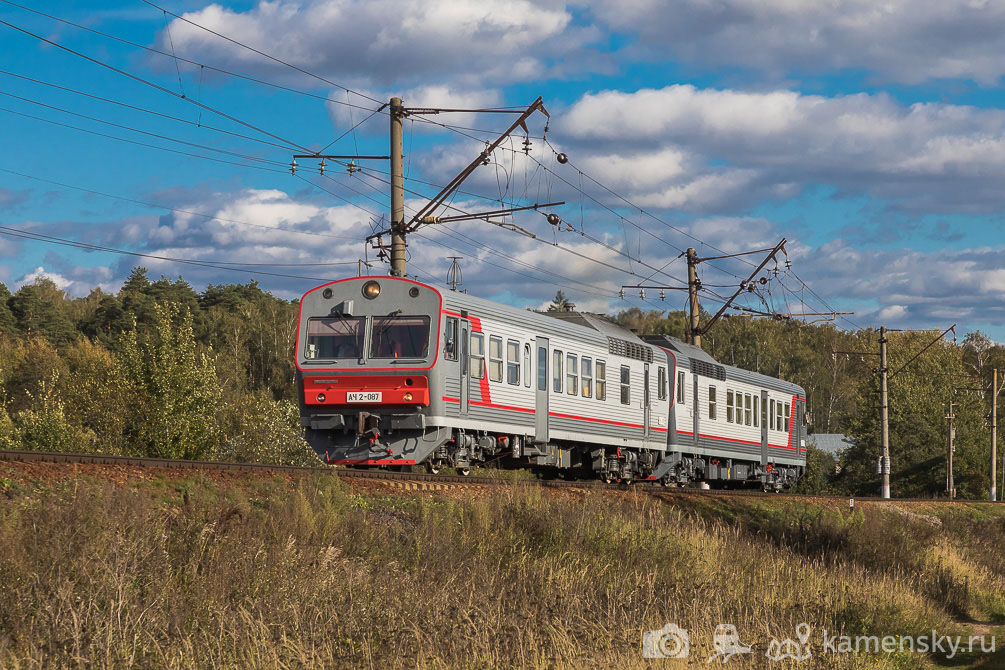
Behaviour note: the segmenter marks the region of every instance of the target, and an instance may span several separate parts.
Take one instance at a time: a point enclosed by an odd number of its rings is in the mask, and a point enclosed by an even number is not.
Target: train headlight
[[[409,402],[413,400],[413,395],[411,392],[407,392],[403,395],[403,399],[405,402]]]
[[[323,393],[318,393],[317,397],[317,401],[323,403],[326,399],[326,395]]]
[[[373,299],[379,296],[380,292],[380,284],[375,281],[369,281],[362,286],[362,295],[368,299]]]

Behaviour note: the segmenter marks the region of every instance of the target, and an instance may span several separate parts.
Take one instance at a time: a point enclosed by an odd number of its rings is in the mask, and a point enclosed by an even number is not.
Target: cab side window
[[[458,319],[454,317],[447,317],[446,324],[445,359],[452,361],[458,360]]]

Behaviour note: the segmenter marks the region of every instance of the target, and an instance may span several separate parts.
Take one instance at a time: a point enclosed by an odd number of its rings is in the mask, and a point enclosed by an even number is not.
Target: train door
[[[762,389],[761,394],[761,447],[760,464],[762,468],[767,465],[768,461],[768,392]]]
[[[537,371],[535,413],[535,441],[539,443],[547,443],[549,439],[549,390],[548,386],[549,380],[548,370],[549,352],[549,339],[545,337],[536,337],[537,357]]]
[[[644,440],[648,441],[650,434],[651,408],[650,377],[650,372],[649,363],[644,363],[644,383],[643,398],[644,424]]]
[[[469,382],[470,376],[469,343],[470,323],[467,319],[449,316],[446,320],[444,343],[443,365],[446,393],[449,397],[456,398],[458,412],[461,417],[467,415],[469,403]],[[448,410],[452,406],[448,403]]]
[[[692,402],[693,434],[693,446],[697,449],[699,445],[699,430],[700,426],[699,417],[699,392],[698,374],[692,374],[693,379]]]
[[[470,390],[470,362],[469,351],[470,323],[468,319],[460,318],[460,325],[459,344],[460,362],[460,408],[459,412],[462,417],[468,414]]]

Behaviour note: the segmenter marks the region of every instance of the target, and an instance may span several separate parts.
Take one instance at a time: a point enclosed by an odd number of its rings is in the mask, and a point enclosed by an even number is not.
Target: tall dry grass
[[[771,638],[793,637],[797,623],[850,634],[927,634],[928,630],[953,631],[956,610],[985,615],[998,606],[987,595],[1001,585],[1001,568],[975,544],[948,550],[929,536],[921,539],[931,550],[922,556],[907,548],[882,563],[871,559],[857,538],[890,526],[890,518],[832,512],[800,520],[809,511],[748,505],[747,511],[675,506],[645,495],[556,497],[519,485],[478,501],[357,495],[331,477],[296,483],[249,481],[240,486],[220,487],[203,477],[126,487],[80,479],[48,490],[12,490],[0,507],[0,665],[6,668],[507,668],[652,667],[640,655],[641,632],[675,621],[690,631],[692,664],[705,666],[715,625],[732,622],[757,653],[730,661],[734,667],[770,667],[763,655]],[[925,659],[916,655],[822,657],[817,648],[817,667],[924,667]],[[919,565],[943,575],[952,588],[969,579],[957,607],[942,603],[939,588],[921,588],[926,576],[914,572]]]

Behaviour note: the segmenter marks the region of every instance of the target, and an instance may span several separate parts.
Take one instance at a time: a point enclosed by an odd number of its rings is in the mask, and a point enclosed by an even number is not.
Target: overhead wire
[[[0,25],[5,25],[17,31],[107,69],[163,92],[176,98],[182,100],[260,133],[285,143],[291,147],[309,153],[310,150],[295,142],[286,139],[203,103],[184,96],[153,82],[70,48],[57,42],[0,19]]]
[[[148,0],[140,0],[146,4],[174,17],[179,20],[198,28],[266,58],[349,93],[353,94],[381,105],[380,101],[368,95],[342,85],[264,52],[202,25],[168,10]]]
[[[229,76],[241,79],[260,85],[296,94],[321,100],[335,104],[344,105],[367,111],[374,111],[372,108],[348,103],[325,96],[297,89],[222,68],[179,56],[145,45],[138,43],[77,23],[16,3],[11,0],[0,0],[3,3],[96,35],[140,49],[182,62],[193,65]]]
[[[203,218],[210,220],[263,229],[271,231],[311,236],[341,240],[357,240],[358,238],[283,228],[225,218],[194,211],[170,207],[166,205],[149,202],[108,193],[36,176],[0,167],[0,172],[6,173],[64,188],[83,192],[121,201]]]
[[[253,271],[240,269],[229,264],[222,264],[217,262],[157,255],[120,249],[101,245],[96,245],[19,229],[7,226],[0,226],[0,234],[12,237],[28,239],[44,243],[71,247],[93,251],[153,259],[176,263],[251,274],[318,281],[329,281],[328,278],[313,277],[270,272],[257,270]],[[345,264],[355,264],[355,262],[348,262]]]
[[[263,139],[223,129],[138,106],[52,83],[4,70],[0,70],[0,75],[4,75],[14,77],[44,86],[85,97],[147,114],[152,115],[204,129],[213,131],[289,151],[289,147]]]
[[[1,95],[59,112],[98,123],[163,140],[185,145],[191,147],[223,154],[250,161],[265,163],[281,167],[285,167],[287,163],[236,152],[191,142],[113,122],[44,103],[0,90]]]

